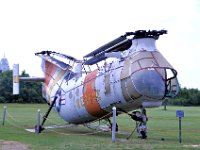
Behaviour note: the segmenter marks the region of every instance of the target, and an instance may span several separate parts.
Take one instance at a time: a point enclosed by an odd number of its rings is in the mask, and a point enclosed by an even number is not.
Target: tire
[[[146,132],[144,131],[139,132],[141,133],[142,137],[140,138],[145,139],[147,138]]]

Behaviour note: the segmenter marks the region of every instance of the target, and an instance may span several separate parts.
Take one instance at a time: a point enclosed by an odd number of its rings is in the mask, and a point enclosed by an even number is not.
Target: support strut
[[[40,126],[39,127],[38,129],[36,124],[35,128],[35,132],[40,133],[45,129],[43,126],[45,122],[48,117],[48,116],[52,109],[58,97],[56,96],[55,95],[54,99],[49,108],[43,117],[43,120]],[[38,132],[38,130],[39,130],[39,131]]]

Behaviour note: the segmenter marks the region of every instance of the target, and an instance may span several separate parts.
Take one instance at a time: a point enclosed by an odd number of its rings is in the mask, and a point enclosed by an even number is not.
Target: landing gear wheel
[[[136,121],[136,125],[138,136],[138,138],[145,139],[147,138],[147,124],[146,126],[148,119],[146,115],[146,111],[145,108],[141,107],[141,109],[140,107],[141,111],[136,111],[132,112],[132,114],[130,115],[132,119]]]
[[[38,129],[38,127],[39,126],[35,125],[35,132],[37,133],[41,133],[45,128],[40,125]]]
[[[145,139],[147,138],[146,132],[144,131],[139,132],[141,133],[142,137],[140,138]]]

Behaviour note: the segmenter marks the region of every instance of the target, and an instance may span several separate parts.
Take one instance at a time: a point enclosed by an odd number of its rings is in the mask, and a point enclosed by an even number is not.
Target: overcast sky
[[[52,50],[70,55],[80,59],[86,54],[126,32],[143,29],[148,30],[157,30],[164,29],[168,30],[168,34],[161,36],[157,42],[157,47],[159,50],[178,72],[179,81],[182,87],[193,88],[200,88],[200,45],[199,41],[200,33],[200,0],[97,0],[22,0],[0,0],[0,58],[5,54],[9,61],[10,67],[12,68],[13,63],[20,63],[20,70],[24,70],[32,76],[41,76],[41,72],[40,65],[41,61],[39,57],[34,56],[34,53],[45,50]]]

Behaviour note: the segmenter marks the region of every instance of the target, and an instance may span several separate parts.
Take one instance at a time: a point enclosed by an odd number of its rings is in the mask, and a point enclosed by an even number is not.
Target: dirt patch
[[[0,141],[0,150],[30,150],[30,148],[26,145],[18,142],[12,141]]]

